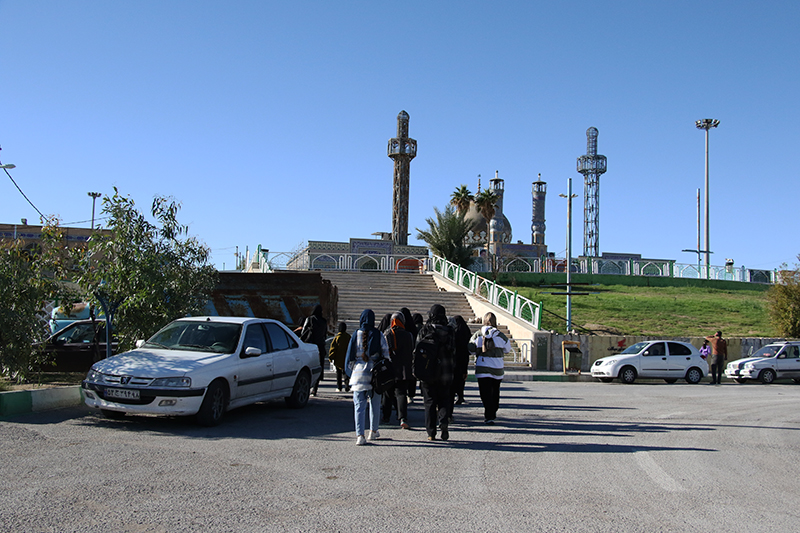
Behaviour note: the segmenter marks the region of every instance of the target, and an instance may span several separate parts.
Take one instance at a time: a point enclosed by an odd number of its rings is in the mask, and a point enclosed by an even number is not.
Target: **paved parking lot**
[[[483,426],[476,383],[468,383],[468,405],[458,407],[450,442],[427,443],[419,401],[411,407],[412,432],[386,426],[378,443],[356,448],[350,397],[325,382],[307,408],[294,412],[278,401],[232,411],[221,427],[199,428],[191,420],[135,417],[120,421],[107,420],[82,407],[21,416],[0,423],[0,474],[7,484],[0,505],[0,529],[8,531],[355,531],[795,531],[798,520],[796,466],[800,460],[800,386],[791,384],[755,385],[622,384],[521,382],[503,384],[500,420],[496,426]]]

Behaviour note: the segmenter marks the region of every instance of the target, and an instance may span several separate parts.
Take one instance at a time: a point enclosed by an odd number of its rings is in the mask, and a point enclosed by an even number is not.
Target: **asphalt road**
[[[381,428],[382,439],[375,444],[355,447],[351,398],[325,382],[307,408],[295,412],[277,401],[232,411],[219,428],[199,428],[191,420],[141,417],[112,422],[82,407],[29,415],[0,423],[0,475],[6,484],[0,503],[0,528],[4,531],[84,531],[123,532],[228,531],[566,531],[614,532],[621,531],[797,531],[800,514],[797,469],[800,462],[800,384],[721,385],[516,382],[503,384],[499,424],[484,426],[476,383],[468,383],[468,405],[458,406],[450,442],[427,443],[419,402],[411,406],[411,432],[392,427]]]

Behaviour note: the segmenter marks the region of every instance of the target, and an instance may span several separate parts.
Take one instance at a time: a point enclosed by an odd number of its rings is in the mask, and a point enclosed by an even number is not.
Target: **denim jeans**
[[[370,413],[370,430],[377,431],[379,427],[381,395],[375,394],[371,391],[353,391],[353,396],[355,412],[355,427],[357,435],[365,435],[367,405],[369,405]]]

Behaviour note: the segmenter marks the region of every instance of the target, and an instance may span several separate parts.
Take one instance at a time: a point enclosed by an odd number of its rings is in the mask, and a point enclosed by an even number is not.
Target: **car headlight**
[[[752,363],[748,363],[744,365],[744,368],[748,370],[753,370],[755,367],[756,366]]]
[[[167,378],[160,378],[153,380],[150,385],[152,387],[168,387],[172,388],[179,387],[191,387],[191,378],[187,377],[169,377]]]
[[[611,360],[606,360],[604,363],[604,365],[610,365],[615,363],[617,361],[614,359],[609,359]]]
[[[86,379],[87,381],[94,382],[103,382],[104,380],[104,375],[101,373],[93,369],[91,369],[88,373]]]

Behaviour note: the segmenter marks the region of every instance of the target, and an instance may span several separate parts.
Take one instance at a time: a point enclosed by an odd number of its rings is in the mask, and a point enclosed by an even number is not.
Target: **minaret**
[[[393,192],[392,229],[392,241],[398,245],[407,245],[408,241],[409,182],[410,178],[410,162],[416,155],[417,144],[415,140],[408,137],[409,125],[409,116],[404,110],[397,115],[397,137],[389,140],[388,147],[388,157],[392,158],[394,162]]]
[[[599,257],[599,176],[606,172],[607,161],[605,156],[597,154],[597,142],[598,132],[597,128],[591,127],[586,131],[587,139],[587,154],[579,157],[577,161],[577,171],[584,175],[584,242],[583,255],[587,257]]]
[[[544,247],[545,243],[545,232],[546,228],[545,221],[545,210],[546,182],[541,181],[541,174],[538,174],[538,180],[532,183],[532,222],[531,226],[532,236],[532,244]]]
[[[499,252],[498,242],[502,246],[502,234],[505,230],[505,225],[503,219],[503,206],[504,184],[503,180],[499,178],[499,171],[495,171],[495,178],[490,180],[490,189],[496,194],[497,198],[493,217],[489,222],[489,244],[490,252],[495,254]]]

